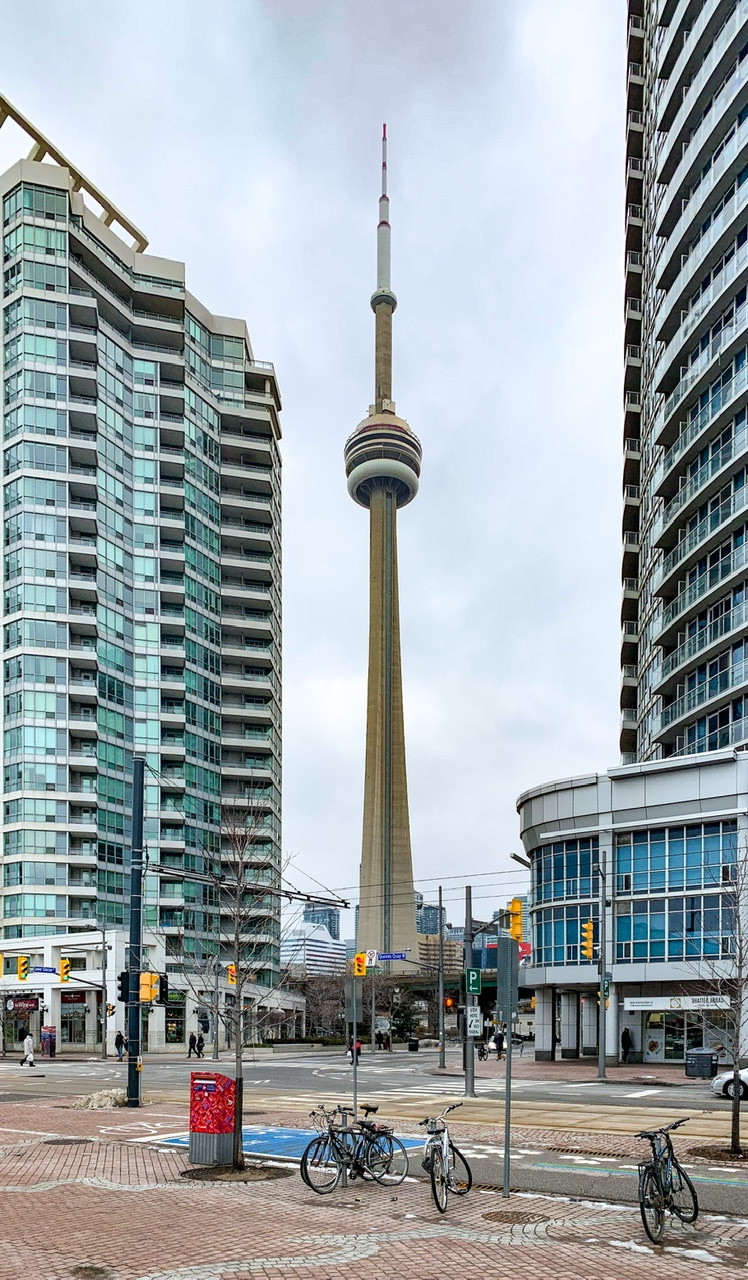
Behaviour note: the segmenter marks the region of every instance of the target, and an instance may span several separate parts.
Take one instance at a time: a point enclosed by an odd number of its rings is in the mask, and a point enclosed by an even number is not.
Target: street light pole
[[[469,1032],[469,1020],[468,1015],[469,1009],[474,1003],[475,997],[467,991],[467,970],[472,967],[472,950],[473,936],[472,913],[472,890],[470,885],[465,887],[465,915],[463,979],[465,992],[465,1033],[464,1037],[465,1057],[465,1097],[475,1097],[474,1068],[474,1043],[473,1036]]]
[[[107,1008],[107,954],[106,929],[102,926],[101,930],[102,936],[102,963],[101,967],[102,975],[101,1031],[102,1041],[101,1056],[103,1060],[107,1060],[107,1025],[108,1021]]]
[[[142,899],[143,851],[144,757],[134,757],[133,762],[131,865],[130,872],[130,904],[128,974],[128,1072],[127,1107],[139,1107],[141,1098],[140,1023],[141,1016],[140,993],[140,976],[142,960]]]
[[[441,1069],[446,1067],[445,1052],[445,1023],[444,1000],[444,947],[443,924],[443,893],[442,886],[438,888],[438,926],[439,930],[438,953],[438,997],[439,1053],[438,1065]]]

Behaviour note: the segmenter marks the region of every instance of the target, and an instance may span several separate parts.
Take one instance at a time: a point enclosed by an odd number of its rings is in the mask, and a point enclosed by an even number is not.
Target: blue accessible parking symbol
[[[245,1154],[257,1157],[273,1157],[299,1161],[308,1143],[318,1134],[317,1130],[252,1125],[243,1127],[243,1150]],[[189,1148],[189,1135],[185,1134],[162,1139],[164,1145]],[[400,1140],[409,1151],[420,1146],[422,1142],[417,1138],[408,1138],[404,1137]]]

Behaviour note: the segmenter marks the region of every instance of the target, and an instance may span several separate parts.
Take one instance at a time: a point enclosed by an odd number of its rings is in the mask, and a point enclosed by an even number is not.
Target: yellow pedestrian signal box
[[[229,985],[236,985],[237,980],[236,973],[236,964],[227,964],[227,981]]]
[[[139,976],[139,991],[141,1003],[151,1003],[158,997],[159,987],[159,975],[154,973],[146,972],[141,972]]]
[[[71,963],[69,958],[60,958],[59,965],[59,979],[62,984],[70,981],[70,973]]]
[[[509,931],[511,935],[516,941],[521,942],[523,938],[523,922],[522,901],[518,898],[513,898],[510,903],[509,909],[510,919]]]
[[[353,976],[365,976],[367,972],[366,953],[362,953],[355,954],[353,961]]]
[[[582,938],[581,945],[581,952],[584,957],[589,960],[593,960],[594,950],[594,923],[591,919],[582,924],[581,929],[581,934]]]
[[[24,981],[28,980],[30,969],[30,958],[27,956],[17,956],[17,980]]]

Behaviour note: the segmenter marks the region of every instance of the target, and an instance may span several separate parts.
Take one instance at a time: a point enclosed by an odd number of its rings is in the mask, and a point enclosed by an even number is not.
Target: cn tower
[[[348,490],[355,501],[370,511],[370,596],[367,716],[362,846],[357,946],[359,950],[375,949],[380,952],[410,952],[410,960],[418,959],[405,754],[397,561],[397,510],[414,499],[418,489],[422,452],[420,442],[405,421],[396,415],[392,392],[392,320],[397,301],[390,284],[390,229],[387,187],[387,141],[385,124],[382,137],[382,179],[377,236],[377,287],[370,301],[375,317],[375,397],[368,414],[347,442],[344,453]],[[406,967],[393,961],[390,971]]]

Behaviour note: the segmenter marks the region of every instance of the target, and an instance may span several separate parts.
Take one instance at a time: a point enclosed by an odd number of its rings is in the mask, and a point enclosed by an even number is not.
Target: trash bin
[[[43,1026],[41,1030],[41,1045],[42,1055],[51,1059],[56,1056],[56,1026]]]
[[[685,1064],[685,1076],[692,1078],[712,1078],[717,1075],[719,1058],[718,1053],[711,1049],[703,1047],[687,1050]]]
[[[419,1040],[416,1038],[410,1038],[408,1041],[408,1052],[417,1052],[419,1048]]]
[[[234,1120],[236,1100],[236,1080],[219,1073],[207,1072],[192,1072],[190,1082],[190,1114],[189,1159],[192,1164],[213,1165],[230,1164],[232,1160]]]

